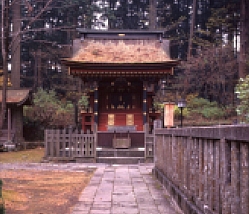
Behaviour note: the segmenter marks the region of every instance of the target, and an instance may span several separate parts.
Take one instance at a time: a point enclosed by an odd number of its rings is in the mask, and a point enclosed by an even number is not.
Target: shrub
[[[177,105],[175,105],[174,112],[174,114],[175,118],[179,118],[179,120],[181,116],[181,112],[180,107],[179,109]],[[183,117],[187,117],[189,114],[188,108],[184,108],[182,112]]]
[[[236,93],[238,98],[240,101],[239,105],[237,107],[237,112],[241,117],[242,121],[244,120],[248,122],[249,122],[249,75],[245,77],[247,78],[242,79],[242,77],[236,87],[235,92]]]
[[[56,95],[55,91],[52,90],[48,91],[44,91],[43,89],[39,89],[34,95],[34,99],[33,100],[34,104],[33,106],[29,106],[24,108],[24,114],[27,118],[27,121],[39,124],[40,126],[47,127],[51,127],[66,126],[73,125],[74,121],[73,122],[74,116],[74,107],[71,101],[61,101]]]
[[[196,116],[194,115],[200,116],[207,119],[219,119],[223,117],[224,117],[225,113],[224,109],[220,107],[219,107],[217,102],[211,102],[203,98],[199,98],[195,97],[187,104],[188,111],[190,116]]]

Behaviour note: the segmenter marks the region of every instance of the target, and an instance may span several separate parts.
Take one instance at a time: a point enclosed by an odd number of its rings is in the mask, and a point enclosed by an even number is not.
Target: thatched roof
[[[172,61],[169,56],[165,49],[166,44],[157,40],[97,40],[91,39],[93,40],[86,40],[82,43],[80,48],[73,57],[66,60],[71,62],[88,63],[148,63],[153,63],[168,62]]]

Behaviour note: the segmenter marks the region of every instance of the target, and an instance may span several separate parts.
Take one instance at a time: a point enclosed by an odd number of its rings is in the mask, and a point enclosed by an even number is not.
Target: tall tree
[[[11,57],[11,66],[12,64],[11,71],[11,78],[12,88],[17,89],[20,87],[20,52],[21,48],[20,41],[21,21],[21,2],[16,0],[14,0],[12,6],[12,23],[13,27],[12,38]]]
[[[192,53],[192,48],[194,33],[195,26],[196,12],[197,0],[193,0],[193,8],[191,21],[190,28],[189,38],[188,47],[188,52],[187,59],[189,59],[191,57]]]
[[[3,67],[3,78],[2,95],[1,112],[0,129],[2,129],[6,115],[6,95],[8,76],[8,66],[9,46],[9,32],[10,34],[9,27],[9,0],[2,0],[1,17],[1,30],[2,28],[1,37],[2,53]]]
[[[150,3],[149,8],[150,6],[149,13],[149,29],[151,30],[155,30],[157,26],[157,1],[155,0],[150,0]]]
[[[109,0],[110,7],[110,11],[109,16],[110,16],[109,23],[109,29],[148,29],[150,24],[149,21],[149,15],[150,5],[149,7],[150,2],[154,5],[156,4],[156,0],[123,0],[119,1],[115,0]]]
[[[241,0],[241,5],[240,22],[241,26],[240,27],[241,32],[240,37],[240,48],[239,67],[239,77],[244,78],[249,72],[249,62],[248,64],[249,58],[249,18],[247,12],[248,14],[249,8],[249,1],[247,0]]]
[[[189,84],[184,85],[186,94],[192,93],[196,93],[208,100],[213,101],[217,101],[220,105],[224,106],[228,106],[234,102],[234,89],[236,82],[235,80],[238,68],[237,60],[234,56],[234,48],[232,44],[225,45],[221,44],[218,46],[207,47],[204,49],[200,50],[198,54],[191,57],[186,63],[185,60],[182,64],[182,68],[185,72],[184,80],[185,78]]]
[[[96,0],[73,0],[71,1],[60,0],[56,1],[53,1],[40,17],[30,25],[30,29],[24,36],[22,40],[22,60],[21,85],[27,87],[40,87],[51,88],[51,81],[54,81],[53,75],[58,75],[62,73],[60,58],[70,57],[71,51],[72,40],[77,37],[77,27],[83,27],[88,29],[92,27],[100,24],[95,17],[95,13],[99,12],[99,6],[95,4]],[[22,14],[23,18],[22,23],[25,28],[35,16],[45,5],[47,1],[41,1],[33,0],[32,3],[33,7],[30,13],[27,13],[29,7],[25,7],[25,13]]]
[[[21,33],[20,26],[18,26],[20,15],[19,12],[21,2],[17,1],[2,0],[1,11],[1,49],[3,64],[3,76],[2,97],[1,110],[0,127],[2,130],[6,115],[6,96],[7,92],[8,70],[8,63],[11,50],[13,55],[17,54],[17,60],[18,56],[18,50],[20,46],[19,41],[20,35],[29,30],[30,25],[38,19],[43,13],[51,3],[54,0],[47,0],[45,5],[28,23],[25,29]],[[14,24],[14,31],[12,32],[10,30],[10,12],[12,12],[13,17],[14,21],[18,22]],[[18,75],[14,79],[14,87],[19,89],[20,83],[20,79]],[[19,73],[20,65],[17,61],[19,67],[16,67],[14,71],[18,71]],[[12,38],[12,42],[10,42],[11,33],[13,32]]]

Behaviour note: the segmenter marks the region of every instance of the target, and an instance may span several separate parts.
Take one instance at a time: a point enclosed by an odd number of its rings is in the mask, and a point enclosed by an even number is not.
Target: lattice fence
[[[63,129],[63,130],[58,129],[58,130],[53,129],[51,130],[45,130],[45,144],[46,158],[68,159],[83,158],[95,158],[96,154],[96,138],[95,134],[84,134],[82,130]]]

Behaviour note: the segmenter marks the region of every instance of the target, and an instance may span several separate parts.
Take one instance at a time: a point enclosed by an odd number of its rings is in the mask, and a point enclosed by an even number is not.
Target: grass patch
[[[41,162],[41,161],[44,156],[44,148],[35,148],[37,149],[33,149],[21,151],[14,152],[16,151],[10,152],[1,152],[0,155],[0,163],[37,163]]]

